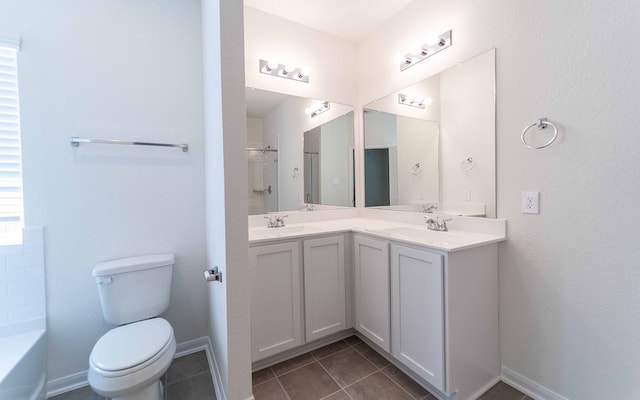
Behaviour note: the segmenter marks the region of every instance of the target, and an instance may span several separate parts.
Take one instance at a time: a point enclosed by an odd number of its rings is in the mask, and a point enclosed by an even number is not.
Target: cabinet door
[[[392,355],[438,389],[444,390],[444,329],[443,288],[443,256],[425,251],[397,245],[391,245],[392,335]]]
[[[300,264],[298,242],[286,243],[253,247],[249,249],[251,284],[251,320],[252,360],[256,361],[302,344],[301,325],[301,287]]]
[[[389,262],[388,242],[356,236],[354,240],[355,266],[356,324],[355,328],[365,336],[386,351],[390,352],[390,329]]]
[[[304,289],[306,340],[311,341],[342,330],[346,329],[346,303],[344,249],[344,237],[340,235],[326,238],[304,240]]]

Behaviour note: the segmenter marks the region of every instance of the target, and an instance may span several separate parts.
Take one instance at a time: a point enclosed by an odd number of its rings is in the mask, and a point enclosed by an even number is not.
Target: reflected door
[[[310,204],[320,204],[319,191],[320,193],[319,176],[319,153],[304,152],[304,187],[305,197],[304,202]]]
[[[389,165],[389,149],[365,149],[365,207],[376,206],[386,206],[390,205]]]

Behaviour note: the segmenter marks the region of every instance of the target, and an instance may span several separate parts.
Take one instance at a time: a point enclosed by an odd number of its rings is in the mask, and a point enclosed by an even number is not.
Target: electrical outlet
[[[466,201],[470,201],[471,199],[471,190],[469,189],[465,189],[464,192],[464,200]]]
[[[540,192],[522,192],[522,200],[521,209],[522,213],[535,214],[539,214],[539,206]]]

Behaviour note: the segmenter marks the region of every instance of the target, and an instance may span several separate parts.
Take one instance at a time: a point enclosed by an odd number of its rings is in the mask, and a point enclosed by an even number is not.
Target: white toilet
[[[163,388],[160,380],[172,362],[176,349],[176,343],[172,327],[166,320],[156,317],[166,310],[169,304],[172,271],[175,260],[173,254],[159,254],[115,260],[97,264],[93,271],[98,290],[104,317],[107,322],[114,325],[121,325],[104,334],[94,346],[90,356],[88,378],[90,385],[96,393],[114,400],[161,400],[163,396]]]

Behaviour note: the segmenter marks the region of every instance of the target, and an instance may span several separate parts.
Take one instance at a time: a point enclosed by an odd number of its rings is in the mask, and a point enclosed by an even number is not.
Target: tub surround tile
[[[22,321],[45,318],[46,310],[44,298],[45,288],[45,273],[43,227],[29,227],[22,230],[23,245],[0,246],[0,299],[0,327],[18,323]]]

